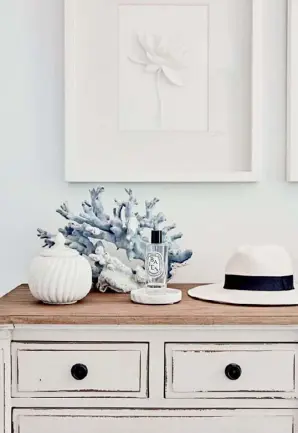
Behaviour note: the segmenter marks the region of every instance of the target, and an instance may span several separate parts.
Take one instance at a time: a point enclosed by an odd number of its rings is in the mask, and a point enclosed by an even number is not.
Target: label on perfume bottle
[[[146,268],[147,274],[152,277],[157,278],[163,275],[164,271],[163,256],[158,252],[147,253]]]

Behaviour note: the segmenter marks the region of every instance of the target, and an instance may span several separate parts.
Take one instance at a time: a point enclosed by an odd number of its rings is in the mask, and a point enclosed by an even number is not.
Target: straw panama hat
[[[290,256],[283,247],[275,245],[267,245],[263,246],[242,246],[231,256],[226,265],[224,282],[196,287],[188,291],[189,296],[203,300],[221,303],[247,305],[264,305],[268,306],[279,305],[298,305],[298,291],[294,286],[294,282],[292,262]]]

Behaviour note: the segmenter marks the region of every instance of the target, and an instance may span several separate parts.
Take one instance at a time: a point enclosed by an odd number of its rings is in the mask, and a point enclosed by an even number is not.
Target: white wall
[[[1,148],[0,171],[1,179],[0,186],[1,208],[0,212],[1,242],[1,291],[5,291],[25,280],[30,259],[38,252],[40,243],[36,236],[36,228],[41,227],[54,231],[65,221],[54,211],[63,200],[68,200],[75,210],[79,210],[80,203],[87,195],[89,184],[65,184],[63,177],[63,0],[0,0],[0,144]],[[264,32],[264,69],[263,84],[265,101],[263,117],[264,133],[263,145],[264,149],[263,180],[260,184],[163,184],[132,185],[140,201],[156,196],[161,199],[160,209],[167,214],[169,220],[177,221],[178,229],[185,233],[181,245],[194,249],[194,255],[189,265],[178,271],[176,281],[195,282],[206,282],[220,279],[228,256],[237,245],[248,243],[278,243],[287,247],[294,259],[295,270],[298,275],[298,185],[285,183],[286,99],[286,0],[258,0],[265,2]],[[123,197],[125,184],[106,185],[106,206],[109,211],[114,197]]]

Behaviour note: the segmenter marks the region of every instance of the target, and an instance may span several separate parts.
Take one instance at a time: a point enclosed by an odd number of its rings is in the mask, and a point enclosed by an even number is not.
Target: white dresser
[[[0,433],[39,433],[140,433],[298,433],[298,407],[296,378],[298,373],[298,307],[255,308],[218,305],[193,300],[184,293],[183,302],[172,306],[143,306],[132,304],[127,295],[91,293],[82,303],[71,306],[47,306],[36,303],[25,286],[21,286],[0,300]]]

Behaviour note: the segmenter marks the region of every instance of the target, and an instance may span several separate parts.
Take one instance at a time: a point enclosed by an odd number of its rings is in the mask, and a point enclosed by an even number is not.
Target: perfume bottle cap
[[[161,230],[152,230],[151,235],[151,243],[154,244],[159,244],[163,242],[163,234]]]

